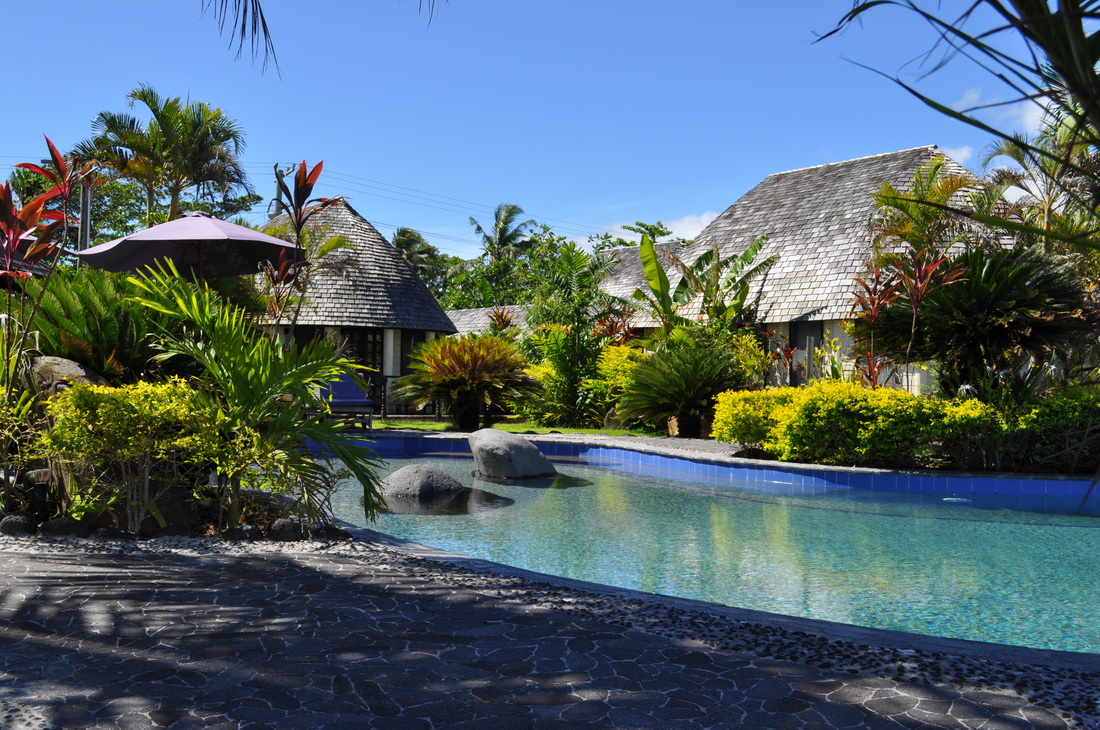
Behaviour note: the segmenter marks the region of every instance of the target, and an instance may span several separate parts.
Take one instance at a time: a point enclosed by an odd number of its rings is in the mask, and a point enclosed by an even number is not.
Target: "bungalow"
[[[319,335],[339,338],[347,343],[349,354],[360,363],[378,371],[371,377],[376,401],[382,393],[383,412],[397,410],[388,395],[394,378],[407,373],[410,356],[415,347],[426,340],[457,332],[430,291],[396,249],[364,218],[344,200],[313,215],[309,224],[319,229],[324,237],[344,236],[351,247],[330,252],[313,264],[307,297],[298,318],[294,336],[297,341],[307,341]],[[288,223],[286,216],[277,216],[264,225],[265,230]]]
[[[934,145],[772,174],[736,201],[704,229],[689,246],[674,252],[683,261],[692,262],[716,243],[723,258],[741,254],[759,235],[768,234],[768,241],[758,255],[758,259],[778,254],[778,261],[754,284],[753,295],[760,294],[759,317],[764,326],[799,350],[790,374],[792,382],[800,382],[806,354],[830,339],[839,340],[843,352],[850,351],[851,342],[842,325],[851,310],[854,278],[865,273],[871,246],[871,223],[876,211],[872,196],[887,182],[902,190],[908,187],[917,169],[941,153]],[[604,288],[623,297],[636,286],[645,286],[637,254],[621,248],[622,261]],[[945,172],[962,174],[968,171],[950,159]]]

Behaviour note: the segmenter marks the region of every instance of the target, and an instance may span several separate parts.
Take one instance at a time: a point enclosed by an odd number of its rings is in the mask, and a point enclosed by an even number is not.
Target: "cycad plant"
[[[28,280],[24,286],[31,298],[41,297],[39,309],[29,327],[34,334],[39,353],[71,359],[102,375],[114,385],[136,382],[146,370],[155,354],[154,341],[162,316],[132,299],[140,290],[122,276],[100,270],[57,267],[49,283],[39,279]]]
[[[467,335],[460,337],[440,338],[426,341],[413,353],[410,367],[413,372],[397,379],[395,394],[398,399],[420,406],[440,400],[457,430],[472,431],[477,429],[482,411],[485,416],[484,425],[489,427],[494,413],[504,409],[513,401],[534,391],[538,383],[525,373],[523,357],[514,344],[490,335]]]
[[[716,395],[741,385],[741,378],[734,358],[725,352],[695,345],[689,345],[653,354],[635,369],[630,387],[621,399],[618,410],[619,415],[629,420],[639,420],[656,427],[664,426],[674,418],[678,437],[704,437],[713,411]]]

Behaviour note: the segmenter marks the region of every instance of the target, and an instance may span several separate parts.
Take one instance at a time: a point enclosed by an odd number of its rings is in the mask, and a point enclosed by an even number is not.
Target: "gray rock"
[[[193,531],[189,525],[181,522],[169,522],[165,527],[160,530],[159,537],[193,537]]]
[[[471,434],[469,440],[475,463],[477,476],[490,479],[517,480],[557,475],[556,469],[534,444],[521,436],[493,429],[482,429]]]
[[[320,523],[309,526],[309,536],[311,540],[322,541],[348,540],[352,538],[351,533],[335,525],[326,523]]]
[[[6,516],[0,522],[0,534],[8,536],[26,536],[33,535],[36,530],[37,524],[34,518],[27,513],[17,512]]]
[[[110,385],[102,376],[74,361],[63,358],[50,356],[41,356],[33,359],[28,373],[30,389],[49,398],[75,384],[86,384],[102,386]]]
[[[432,499],[457,495],[465,488],[459,481],[437,467],[425,464],[413,464],[395,471],[381,482],[383,498],[390,499],[414,500],[421,499]]]
[[[219,534],[222,539],[234,541],[254,541],[263,539],[263,534],[261,529],[253,525],[243,525],[226,529]]]
[[[291,542],[303,540],[306,532],[302,524],[299,520],[288,518],[280,518],[273,521],[268,527],[266,531],[268,539],[276,541]]]
[[[41,525],[38,532],[42,535],[59,536],[75,536],[81,538],[87,538],[90,534],[90,528],[85,522],[76,519],[70,516],[63,516],[51,519]]]

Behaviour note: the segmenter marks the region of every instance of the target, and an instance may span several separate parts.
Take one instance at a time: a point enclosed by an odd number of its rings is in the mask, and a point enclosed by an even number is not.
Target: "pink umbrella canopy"
[[[89,266],[110,271],[133,271],[168,260],[173,261],[181,274],[206,279],[256,274],[262,261],[277,262],[281,252],[295,253],[295,245],[249,228],[215,218],[204,212],[188,212],[179,218],[76,253]]]

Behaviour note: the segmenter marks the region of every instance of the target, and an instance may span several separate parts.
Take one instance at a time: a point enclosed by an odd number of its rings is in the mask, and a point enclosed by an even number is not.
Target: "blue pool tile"
[[[864,473],[854,473],[849,475],[849,486],[853,489],[868,491],[873,490],[873,484],[876,475]]]
[[[1004,480],[993,478],[972,478],[973,491],[975,494],[988,495],[1018,495],[1021,491],[1017,479],[1014,487],[1005,487]]]
[[[1019,479],[1022,496],[1046,496],[1046,479],[1025,479]]]
[[[1048,497],[1056,498],[1065,497],[1074,497],[1079,500],[1084,497],[1087,487],[1080,482],[1065,480],[1048,480],[1046,483],[1046,493]]]
[[[1080,504],[1081,500],[1081,496],[1055,496],[1057,497],[1047,496],[1045,509],[1050,511],[1063,512],[1071,512],[1076,510]]]

